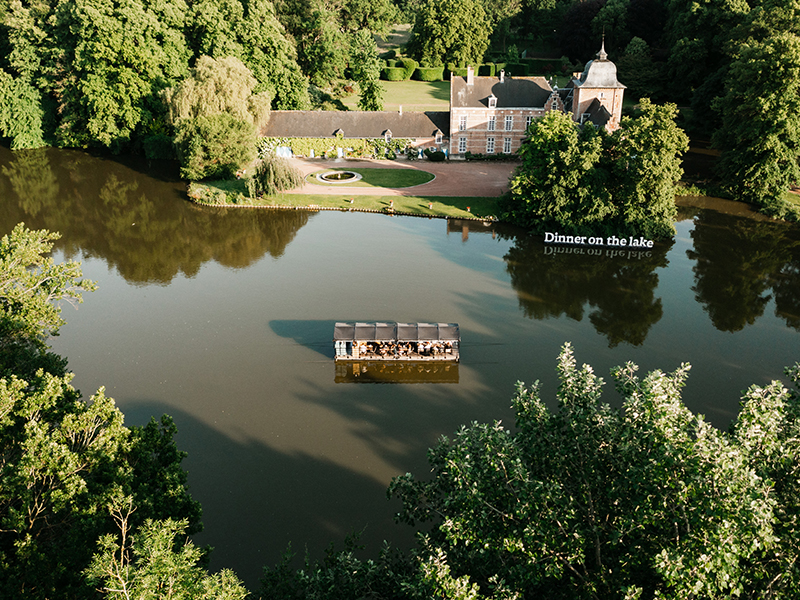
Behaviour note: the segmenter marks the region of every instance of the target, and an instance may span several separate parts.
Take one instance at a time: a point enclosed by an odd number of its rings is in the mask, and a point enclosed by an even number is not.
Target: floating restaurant
[[[337,322],[334,329],[335,361],[367,360],[372,361],[459,361],[460,332],[458,324],[450,323],[365,323],[361,322],[351,323]]]

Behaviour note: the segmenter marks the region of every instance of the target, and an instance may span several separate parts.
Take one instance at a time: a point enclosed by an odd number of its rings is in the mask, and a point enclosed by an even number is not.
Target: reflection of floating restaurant
[[[460,336],[458,323],[343,323],[335,323],[334,334],[335,357],[337,361],[345,360],[394,361],[459,361],[459,352]]]
[[[335,383],[408,384],[412,383],[435,384],[459,384],[459,363],[450,361],[437,361],[379,360],[375,361],[365,360],[338,361],[334,364],[335,370]]]

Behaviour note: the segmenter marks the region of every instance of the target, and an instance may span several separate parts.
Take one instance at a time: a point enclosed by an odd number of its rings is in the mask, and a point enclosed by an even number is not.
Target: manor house
[[[502,70],[498,77],[476,76],[472,67],[468,67],[466,77],[452,75],[450,87],[450,111],[425,113],[394,111],[367,112],[345,111],[273,111],[261,135],[277,138],[324,137],[358,138],[381,139],[403,138],[411,140],[412,146],[444,150],[451,156],[463,156],[466,152],[488,154],[517,152],[533,119],[555,110],[570,114],[575,122],[600,127],[613,131],[619,127],[625,86],[618,81],[616,65],[608,59],[603,45],[595,60],[589,62],[582,73],[576,73],[563,89],[542,77],[509,77]]]

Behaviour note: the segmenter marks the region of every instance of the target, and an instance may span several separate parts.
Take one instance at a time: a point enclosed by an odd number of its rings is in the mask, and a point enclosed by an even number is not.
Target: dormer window
[[[392,134],[391,130],[386,130],[385,134],[384,135],[385,142],[389,143],[392,139]]]
[[[437,130],[435,133],[435,143],[438,145],[442,144],[443,140],[443,135],[441,131]]]
[[[344,131],[340,128],[334,132],[334,136],[339,136],[343,137],[344,135]]]
[[[497,106],[497,97],[493,95],[491,95],[488,99],[488,107],[491,108],[496,108]]]

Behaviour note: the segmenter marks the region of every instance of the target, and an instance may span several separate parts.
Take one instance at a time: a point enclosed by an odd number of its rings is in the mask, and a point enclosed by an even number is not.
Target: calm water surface
[[[675,240],[646,253],[560,252],[516,230],[434,220],[330,212],[200,209],[182,201],[184,188],[168,166],[117,162],[76,152],[48,150],[13,153],[0,147],[0,235],[9,232],[17,222],[61,232],[56,259],[77,258],[98,287],[77,310],[65,307],[67,325],[53,342],[54,350],[68,357],[77,385],[87,396],[103,385],[134,425],[166,412],[176,418],[193,496],[203,503],[205,529],[196,541],[214,546],[212,567],[231,566],[255,590],[262,565],[275,563],[287,545],[314,555],[352,531],[364,529],[362,541],[374,551],[385,538],[408,544],[410,532],[390,520],[397,506],[384,498],[389,479],[404,472],[427,473],[426,449],[467,422],[500,419],[511,425],[510,399],[515,382],[540,380],[551,407],[556,386],[555,361],[562,343],[572,341],[578,361],[590,363],[605,377],[612,366],[631,360],[646,370],[673,370],[686,360],[693,366],[684,397],[687,405],[724,429],[736,415],[742,389],[782,377],[783,367],[800,360],[800,233],[796,227],[719,212],[716,208],[684,208]],[[336,320],[444,321],[461,323],[463,361],[456,369],[423,373],[338,371],[333,363],[332,330]]]

